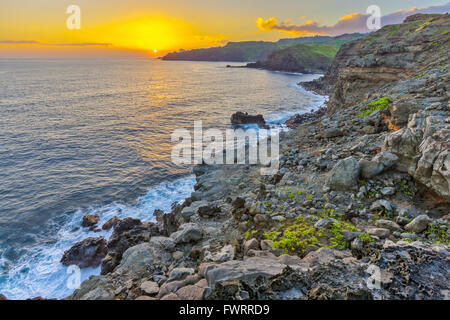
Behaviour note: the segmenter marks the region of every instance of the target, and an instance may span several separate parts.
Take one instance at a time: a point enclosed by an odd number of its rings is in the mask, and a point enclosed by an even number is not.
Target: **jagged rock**
[[[285,122],[286,126],[292,129],[297,127],[301,124],[310,122],[316,120],[320,118],[326,114],[326,107],[322,107],[317,110],[318,111],[301,114],[297,114],[291,117]]]
[[[217,213],[221,212],[221,210],[218,206],[214,205],[204,205],[206,206],[201,206],[198,208],[198,212],[199,216],[203,218],[207,218],[215,216]]]
[[[239,112],[235,112],[231,117],[231,123],[234,124],[258,124],[258,126],[264,126],[266,123],[263,116],[261,115],[250,115],[247,113]]]
[[[74,291],[70,298],[77,300],[113,300],[115,296],[115,290],[112,281],[112,279],[106,276],[92,276],[81,284],[80,288]]]
[[[200,208],[204,208],[203,210],[206,211],[208,210],[204,209],[209,207],[208,204],[208,202],[204,201],[196,201],[192,203],[191,202],[190,206],[186,207],[182,209],[181,214],[184,218],[188,218],[192,216],[198,212]]]
[[[101,264],[102,260],[106,255],[107,251],[107,244],[106,239],[102,237],[96,238],[90,237],[73,245],[70,249],[65,251],[63,256],[61,259],[61,263],[66,266],[72,265],[76,265],[81,268],[95,267]]]
[[[258,250],[259,248],[259,243],[257,239],[253,238],[254,239],[247,240],[244,244],[244,254],[247,254],[249,250]]]
[[[325,218],[318,221],[314,224],[314,227],[319,230],[324,228],[328,228],[330,226],[334,223],[337,222],[335,219]]]
[[[126,250],[123,254],[118,270],[118,272],[126,272],[130,274],[135,274],[139,275],[149,269],[160,268],[164,268],[171,264],[172,258],[171,249],[166,245],[171,241],[164,241],[163,237],[155,237],[156,239],[151,238],[153,241],[141,243]]]
[[[233,260],[235,256],[235,250],[233,246],[231,245],[227,245],[222,248],[218,251],[214,253],[208,252],[205,256],[203,260],[203,261],[208,262],[223,262]]]
[[[198,274],[194,274],[186,277],[185,279],[172,281],[170,282],[165,282],[160,288],[160,290],[156,298],[160,298],[164,297],[169,294],[177,292],[179,289],[190,285],[196,285],[201,279],[201,278]]]
[[[253,279],[261,275],[266,276],[280,274],[286,265],[290,265],[296,268],[301,268],[300,259],[296,258],[290,258],[286,256],[281,256],[285,258],[268,258],[252,257],[242,261],[234,260],[219,264],[210,264],[203,267],[201,265],[198,270],[203,269],[205,270],[203,271],[209,287],[214,287],[215,283],[219,281],[224,281],[232,279],[244,280]]]
[[[392,202],[382,199],[380,200],[378,200],[373,203],[372,204],[370,208],[371,211],[381,211],[385,210],[389,212],[393,212],[395,206]]]
[[[393,195],[395,192],[395,188],[391,187],[386,187],[381,190],[381,194],[386,195],[386,196],[389,195]]]
[[[239,197],[237,197],[232,203],[233,208],[237,209],[244,208],[245,204],[245,200],[243,198]]]
[[[193,223],[188,223],[180,226],[177,232],[172,233],[170,237],[178,244],[181,243],[185,243],[194,242],[199,240],[202,239],[203,235],[203,231],[201,227],[197,224]]]
[[[82,221],[82,227],[92,227],[96,225],[99,221],[100,219],[98,214],[93,214],[95,215],[90,214],[86,214],[88,215],[83,216]]]
[[[450,253],[442,247],[429,247],[406,243],[401,241],[394,243],[387,239],[384,246],[376,251],[369,263],[351,257],[333,258],[333,251],[323,251],[319,255],[322,259],[310,259],[307,270],[287,268],[274,276],[266,275],[257,278],[253,277],[218,280],[212,288],[206,299],[303,299],[307,300],[316,299],[335,299],[339,300],[368,299],[384,300],[389,299],[445,299],[448,294],[448,282],[449,277],[448,264]],[[353,246],[364,252],[362,240],[357,238],[353,241],[361,244]]]
[[[352,157],[347,158],[339,161],[333,168],[330,173],[328,183],[332,189],[337,190],[341,190],[356,189],[358,185],[358,180],[360,172],[360,165],[356,159]]]
[[[405,230],[410,231],[417,233],[420,233],[427,229],[429,222],[430,224],[431,219],[426,215],[420,215],[414,219],[409,223],[405,226]]]
[[[168,280],[168,281],[181,280],[185,278],[190,275],[195,274],[194,269],[190,268],[174,268],[170,273]]]
[[[104,230],[108,230],[112,228],[117,224],[120,219],[116,216],[114,216],[114,217],[110,219],[104,224],[103,223],[102,229]]]
[[[157,226],[153,223],[142,223],[139,219],[125,218],[125,219],[117,221],[114,227],[114,230],[108,242],[108,254],[102,262],[102,267],[101,274],[106,274],[113,271],[117,266],[122,258],[122,254],[129,248],[140,243],[148,241],[152,235],[156,235],[159,233]]]

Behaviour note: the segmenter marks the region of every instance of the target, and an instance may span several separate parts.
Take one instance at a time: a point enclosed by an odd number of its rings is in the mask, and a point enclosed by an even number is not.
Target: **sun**
[[[159,51],[156,49],[154,49],[153,52],[156,53]]]

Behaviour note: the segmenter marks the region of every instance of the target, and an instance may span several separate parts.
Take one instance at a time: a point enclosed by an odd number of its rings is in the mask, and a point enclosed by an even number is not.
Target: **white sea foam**
[[[182,201],[192,193],[195,182],[194,175],[171,182],[164,182],[149,189],[147,193],[141,197],[133,204],[113,203],[105,206],[76,211],[57,233],[57,242],[28,249],[27,254],[23,255],[20,261],[10,268],[8,274],[0,279],[1,286],[1,293],[10,299],[25,299],[40,296],[47,298],[65,298],[74,291],[66,286],[71,273],[67,274],[67,268],[59,262],[65,250],[69,249],[73,244],[86,238],[103,236],[107,238],[111,235],[112,231],[91,232],[84,228],[73,231],[81,225],[82,217],[86,214],[100,214],[100,226],[115,215],[121,218],[131,217],[147,221],[154,221],[153,210],[158,209],[169,211],[172,203]],[[82,281],[93,275],[98,275],[101,267],[81,269],[81,277]],[[3,266],[6,262],[1,258],[0,262]]]

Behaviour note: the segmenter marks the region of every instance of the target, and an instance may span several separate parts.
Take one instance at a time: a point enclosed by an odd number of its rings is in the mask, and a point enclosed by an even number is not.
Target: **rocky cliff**
[[[276,71],[308,73],[324,73],[330,65],[338,50],[336,47],[324,44],[317,45],[313,44],[298,44],[274,52],[268,56],[267,60],[247,64],[247,67],[254,68],[258,68]]]
[[[324,78],[304,86],[330,94],[329,111],[295,117],[290,123],[291,130],[280,134],[280,169],[274,176],[261,176],[259,165],[198,165],[194,169],[197,181],[194,192],[181,204],[173,204],[171,212],[154,211],[157,222],[144,223],[131,219],[111,222],[107,227],[115,227],[106,247],[104,239],[90,239],[75,246],[76,253],[87,251],[94,254],[85,258],[98,264],[99,251],[102,258],[102,275],[85,280],[69,299],[134,299],[138,300],[209,299],[448,299],[450,272],[449,137],[450,133],[448,83],[450,69],[448,55],[449,15],[416,15],[408,18],[403,25],[386,27],[369,37],[343,46]],[[83,265],[82,257],[69,251],[64,255],[76,264]]]
[[[317,92],[330,95],[329,112],[358,105],[360,109],[382,97],[390,99],[383,114],[397,131],[387,136],[383,149],[394,153],[400,157],[403,170],[408,172],[417,180],[432,190],[444,201],[450,202],[450,191],[449,118],[449,101],[450,19],[448,15],[419,15],[407,17],[404,24],[387,26],[363,39],[346,44],[341,49],[324,77],[316,81],[301,85]]]

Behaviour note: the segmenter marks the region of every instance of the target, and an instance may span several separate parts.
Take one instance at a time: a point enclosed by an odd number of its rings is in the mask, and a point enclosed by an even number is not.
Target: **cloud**
[[[256,23],[259,29],[265,31],[277,31],[293,35],[301,36],[320,35],[326,35],[335,36],[347,33],[353,33],[357,32],[366,33],[373,31],[367,28],[367,21],[370,15],[359,13],[353,13],[340,18],[336,24],[329,26],[325,26],[321,25],[317,22],[308,20],[306,23],[299,25],[292,24],[284,22],[279,22],[273,17],[268,19],[258,18]],[[382,17],[381,22],[382,26],[402,23],[407,16],[420,13],[445,13],[450,12],[450,3],[438,6],[433,6],[421,9],[414,7],[406,11],[400,10]]]
[[[112,46],[112,44],[110,43],[88,43],[90,42],[82,43],[43,43],[36,41],[18,40],[0,40],[0,44],[34,44],[48,46],[84,46],[82,47],[89,46]]]
[[[26,41],[22,40],[22,41],[4,40],[0,40],[0,43],[7,44],[38,44],[38,42],[36,41]]]
[[[58,44],[48,44],[46,45],[55,46],[90,46],[112,46],[112,44],[110,43],[62,43]]]

